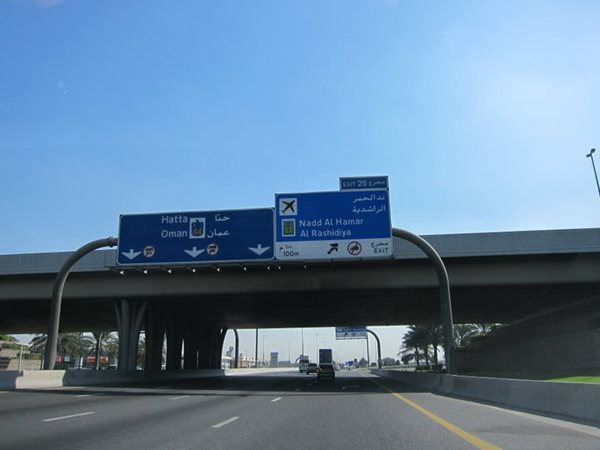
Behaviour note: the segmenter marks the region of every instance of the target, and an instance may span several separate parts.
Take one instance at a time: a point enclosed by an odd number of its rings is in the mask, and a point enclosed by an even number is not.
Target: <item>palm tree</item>
[[[471,341],[472,337],[479,335],[479,330],[477,326],[473,324],[454,324],[455,345],[458,347],[466,347]]]
[[[113,332],[92,332],[95,340],[95,349],[94,353],[95,359],[95,369],[98,370],[99,368],[100,356],[106,356],[110,360],[111,358],[115,359],[118,354],[118,339]]]
[[[419,358],[424,357],[426,368],[430,368],[430,355],[435,368],[438,364],[438,353],[439,347],[444,343],[443,334],[443,327],[436,322],[431,322],[424,325],[409,325],[409,331],[403,336],[403,345],[399,354],[405,363],[413,359],[416,361],[418,369],[420,366]]]
[[[478,329],[478,331],[477,335],[485,336],[492,332],[492,331],[502,324],[496,323],[478,323],[473,325]]]
[[[404,349],[397,355],[403,355],[402,357],[404,361],[408,361],[412,359],[416,360],[418,369],[420,366],[420,357],[423,356],[425,360],[426,366],[429,369],[429,344],[430,346],[429,332],[426,327],[419,325],[409,325],[409,331],[403,336],[403,345]]]
[[[419,346],[415,338],[414,334],[406,333],[403,338],[402,345],[398,354],[397,354],[401,359],[404,364],[409,364],[407,363],[415,359],[418,368],[420,368],[420,359]]]
[[[92,342],[90,338],[83,335],[83,333],[63,333],[58,335],[57,344],[57,354],[64,356],[75,357],[73,358],[87,355],[92,345]],[[34,353],[43,353],[45,350],[47,339],[47,334],[39,334],[34,336],[30,342],[30,350]]]
[[[438,364],[438,347],[442,345],[444,341],[443,331],[443,327],[439,324],[435,323],[431,323],[423,327],[426,329],[426,337],[433,349],[433,362],[435,368]]]

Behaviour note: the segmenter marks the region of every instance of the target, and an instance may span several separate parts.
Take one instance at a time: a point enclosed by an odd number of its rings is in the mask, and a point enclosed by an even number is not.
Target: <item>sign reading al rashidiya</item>
[[[393,254],[389,200],[389,192],[385,189],[359,189],[355,190],[309,193],[297,193],[277,194],[275,198],[275,258],[279,260],[313,260],[346,259],[391,258]]]

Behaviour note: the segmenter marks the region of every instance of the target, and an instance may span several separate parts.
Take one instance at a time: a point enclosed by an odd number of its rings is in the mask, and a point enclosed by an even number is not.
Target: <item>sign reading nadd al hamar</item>
[[[124,265],[183,264],[244,261],[267,260],[273,259],[273,209],[261,209],[168,213],[129,215],[121,215],[120,220],[117,264]]]
[[[388,190],[357,190],[348,191],[312,193],[276,194],[276,220],[275,257],[280,260],[337,259],[362,258],[392,258],[393,252]]]

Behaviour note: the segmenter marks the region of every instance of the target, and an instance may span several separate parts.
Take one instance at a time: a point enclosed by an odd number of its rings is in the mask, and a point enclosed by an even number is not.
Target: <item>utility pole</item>
[[[255,368],[258,368],[258,328],[256,328],[255,345]]]
[[[590,158],[592,163],[594,174],[596,182],[599,195],[600,197],[600,184],[598,180],[597,172],[595,166],[593,155],[595,151],[595,147],[590,150],[590,153],[586,154],[586,157]]]

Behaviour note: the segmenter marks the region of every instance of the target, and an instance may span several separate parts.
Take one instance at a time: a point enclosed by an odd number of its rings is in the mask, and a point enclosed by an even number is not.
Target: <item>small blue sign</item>
[[[120,220],[117,264],[138,266],[178,264],[207,264],[219,262],[241,262],[273,259],[274,237],[273,208],[264,209],[163,213],[132,215],[121,215]]]
[[[335,327],[336,336],[336,340],[359,339],[366,339],[367,335],[367,331],[366,326],[348,326],[344,327]]]
[[[275,258],[283,260],[333,259],[348,258],[391,258],[393,251],[388,191],[384,190],[346,191],[312,193],[276,194],[276,243]]]
[[[376,176],[372,177],[340,177],[340,191],[351,190],[389,190],[389,182],[387,176]]]

